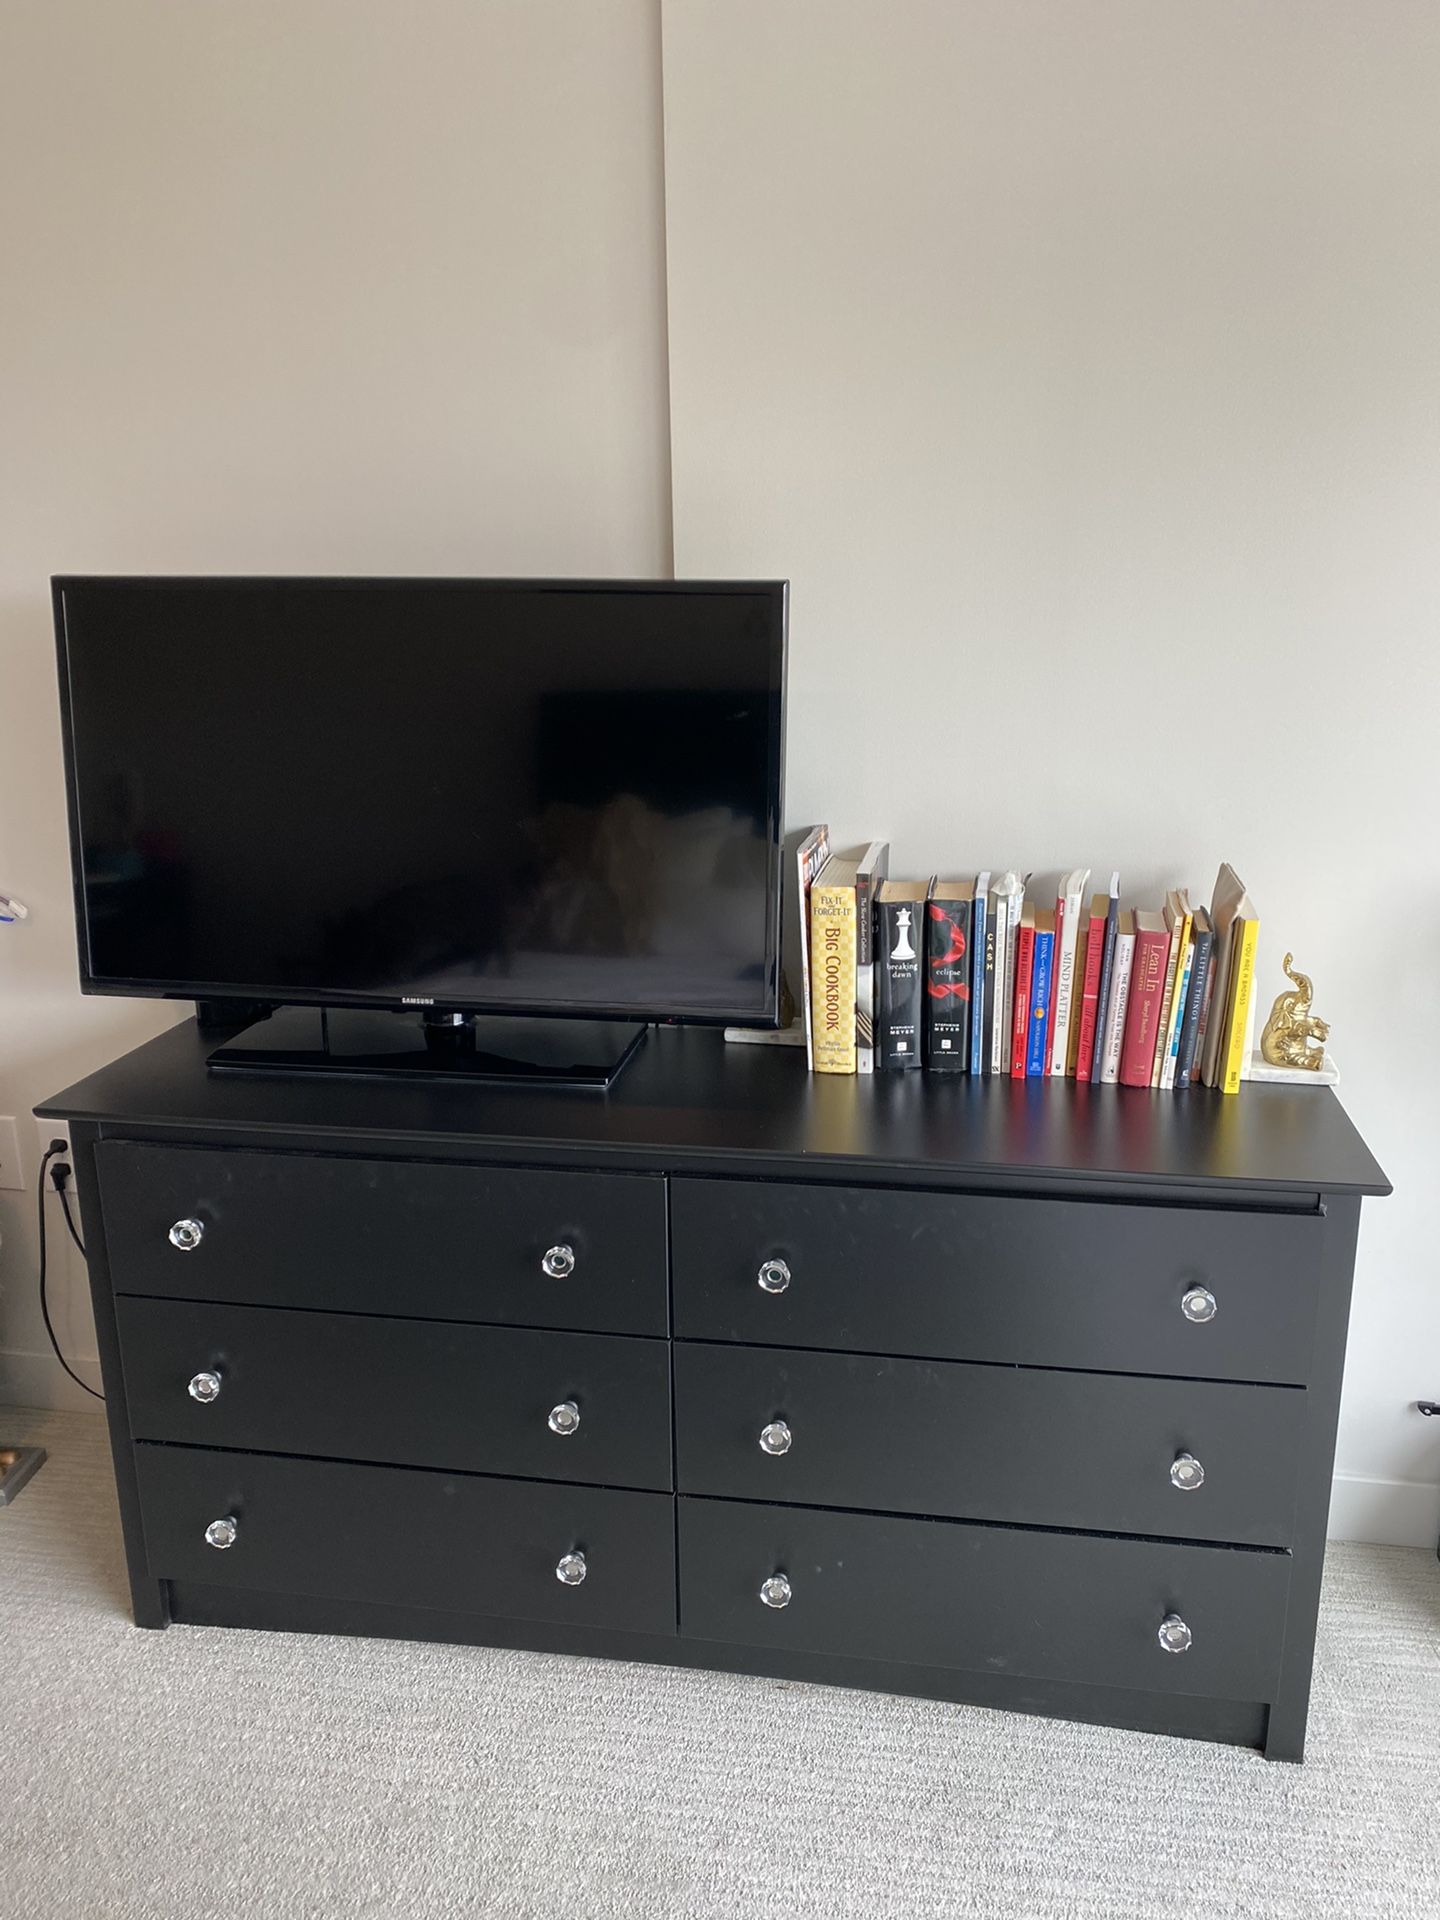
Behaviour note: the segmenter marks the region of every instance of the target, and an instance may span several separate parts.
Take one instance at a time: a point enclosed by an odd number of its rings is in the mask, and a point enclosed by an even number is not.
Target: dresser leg
[[[1294,1701],[1272,1704],[1269,1713],[1264,1753],[1267,1761],[1299,1764],[1304,1761],[1306,1728],[1308,1713],[1308,1685],[1303,1699],[1297,1706]]]

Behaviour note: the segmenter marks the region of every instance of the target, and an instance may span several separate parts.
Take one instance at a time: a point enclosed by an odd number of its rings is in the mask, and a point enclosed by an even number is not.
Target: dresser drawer
[[[1306,1394],[1298,1389],[742,1347],[676,1343],[675,1400],[678,1488],[686,1493],[1277,1546],[1290,1544]]]
[[[900,1658],[921,1666],[954,1668],[1243,1701],[1270,1699],[1278,1677],[1290,1564],[1284,1554],[693,1499],[679,1500],[681,1630],[684,1637],[863,1658]],[[1171,1653],[1160,1644],[1161,1625],[1175,1614],[1191,1633],[1188,1649]],[[762,1588],[776,1575],[789,1587],[788,1603],[777,1609],[762,1600]]]
[[[137,1438],[665,1490],[672,1484],[668,1347],[647,1339],[123,1297],[116,1302],[132,1434]]]
[[[674,1180],[670,1203],[676,1337],[1240,1380],[1304,1382],[1313,1344],[1322,1221],[1316,1217],[1057,1200],[1017,1199],[719,1180]]]
[[[150,1571],[159,1577],[275,1592],[668,1634],[675,1632],[674,1501],[665,1495],[141,1444],[136,1450],[143,1528]],[[227,1549],[207,1544],[207,1529],[216,1521],[233,1521],[235,1538]],[[580,1556],[578,1584],[564,1583],[556,1570],[569,1555]]]
[[[664,1181],[658,1176],[556,1172],[103,1142],[95,1153],[113,1284],[118,1292],[664,1336],[668,1323]]]

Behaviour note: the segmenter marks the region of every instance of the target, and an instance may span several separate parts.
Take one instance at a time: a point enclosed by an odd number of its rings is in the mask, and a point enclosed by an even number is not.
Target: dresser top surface
[[[1390,1184],[1331,1090],[1248,1084],[1234,1097],[1199,1089],[1181,1094],[1078,1083],[919,1075],[811,1076],[798,1048],[725,1043],[718,1031],[656,1028],[608,1092],[429,1082],[215,1076],[206,1071],[206,1057],[223,1040],[187,1021],[100,1069],[39,1108],[47,1116],[111,1127],[168,1129],[200,1135],[275,1135],[348,1151],[383,1141],[412,1148],[606,1164],[790,1177],[898,1179],[917,1184],[1051,1183],[1385,1195]]]

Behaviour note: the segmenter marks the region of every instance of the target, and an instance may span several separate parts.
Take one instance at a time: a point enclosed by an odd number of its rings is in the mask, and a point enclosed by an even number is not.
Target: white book
[[[1123,914],[1117,933],[1113,964],[1112,985],[1107,1014],[1103,1063],[1100,1079],[1105,1084],[1117,1084],[1124,1037],[1135,945],[1133,914]]]
[[[1008,870],[995,885],[994,898],[1000,913],[997,928],[992,1033],[992,1072],[1008,1076],[1011,1061],[1015,959],[1026,884],[1030,876],[1020,877]]]
[[[1060,951],[1055,956],[1056,969],[1051,1054],[1051,1075],[1064,1077],[1067,1071],[1071,1023],[1075,1006],[1075,971],[1079,930],[1090,870],[1075,869],[1066,876],[1057,900],[1061,929]]]
[[[1178,1016],[1171,1020],[1160,1084],[1162,1090],[1174,1090],[1182,1021]],[[1179,968],[1175,1004],[1182,1016],[1192,974],[1194,953],[1194,940],[1187,941],[1183,963]]]

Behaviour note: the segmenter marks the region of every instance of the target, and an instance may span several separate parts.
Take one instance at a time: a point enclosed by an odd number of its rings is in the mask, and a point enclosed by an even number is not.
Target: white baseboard
[[[22,1352],[0,1349],[0,1409],[10,1406],[55,1410],[96,1411],[100,1403],[69,1379],[51,1354]],[[81,1355],[70,1359],[77,1373],[99,1390],[101,1386],[98,1357]]]
[[[1330,1539],[1435,1549],[1440,1538],[1440,1487],[1434,1484],[1374,1479],[1339,1473],[1334,1477],[1327,1532]]]

